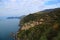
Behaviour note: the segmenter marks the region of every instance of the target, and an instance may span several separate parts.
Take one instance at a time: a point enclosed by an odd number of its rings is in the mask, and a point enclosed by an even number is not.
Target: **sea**
[[[0,22],[0,40],[14,40],[14,39],[11,35],[11,33],[15,33],[14,34],[18,31],[19,27],[18,25],[20,20],[21,19],[1,19]]]

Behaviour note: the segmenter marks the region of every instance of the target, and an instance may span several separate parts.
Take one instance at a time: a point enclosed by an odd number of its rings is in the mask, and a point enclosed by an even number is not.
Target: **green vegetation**
[[[17,38],[19,38],[21,40],[60,40],[60,8],[55,8],[57,9],[52,9],[52,12],[51,10],[47,12],[47,11],[38,12],[33,14],[31,14],[25,17],[21,20],[20,24],[22,24],[32,21],[37,21],[42,18],[45,20],[44,23],[44,24],[37,25],[33,27],[28,29],[29,30],[19,30],[18,35],[17,33]]]

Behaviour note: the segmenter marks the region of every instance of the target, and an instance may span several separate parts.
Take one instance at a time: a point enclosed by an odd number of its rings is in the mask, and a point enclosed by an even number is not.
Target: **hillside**
[[[17,34],[17,40],[60,40],[60,8],[56,8],[54,9],[50,9],[39,12],[38,12],[31,14],[30,14],[26,16],[22,19],[21,20],[19,26],[21,26]]]

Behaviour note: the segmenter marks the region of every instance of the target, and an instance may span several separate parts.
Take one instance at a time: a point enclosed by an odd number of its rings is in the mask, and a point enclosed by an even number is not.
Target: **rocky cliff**
[[[26,16],[22,19],[21,20],[19,25],[21,26],[17,34],[17,40],[60,40],[60,8],[57,8],[53,9],[49,10],[51,9],[47,10],[46,10],[39,12],[35,12],[37,13],[30,14]]]

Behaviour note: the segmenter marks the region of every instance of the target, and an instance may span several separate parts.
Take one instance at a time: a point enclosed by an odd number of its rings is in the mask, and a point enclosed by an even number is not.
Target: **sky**
[[[47,9],[57,8],[60,7],[60,0],[0,0],[0,16],[18,16],[25,15],[36,12]]]

